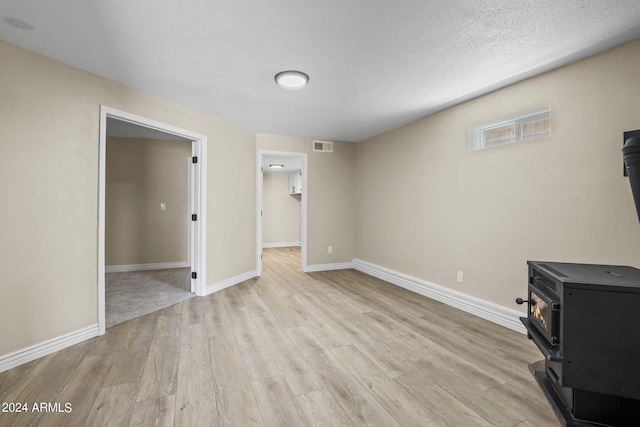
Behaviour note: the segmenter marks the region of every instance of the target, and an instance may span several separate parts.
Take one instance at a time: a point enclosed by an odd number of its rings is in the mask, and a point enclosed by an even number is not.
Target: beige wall
[[[300,243],[301,207],[301,195],[291,195],[289,192],[289,173],[263,173],[263,245],[286,243]]]
[[[619,48],[484,96],[358,144],[356,155],[357,235],[357,258],[514,309],[514,298],[526,295],[527,260],[539,260],[640,265],[640,229],[627,178],[623,178],[621,152],[623,132],[640,128],[640,40]],[[468,127],[536,110],[546,106],[551,107],[552,137],[473,152],[468,151]],[[464,284],[456,282],[457,270],[464,271]]]
[[[3,207],[0,213],[0,356],[97,324],[97,274],[99,109],[101,104],[208,136],[207,284],[212,284],[255,270],[255,134],[153,96],[125,87],[0,41],[0,193]]]
[[[355,227],[354,170],[356,146],[352,143],[344,142],[334,142],[334,153],[313,152],[312,139],[262,134],[256,134],[257,149],[308,153],[308,179],[307,207],[308,211],[307,226],[308,265],[351,262],[355,256]],[[327,246],[333,246],[333,254],[327,254]]]
[[[188,196],[188,166],[187,161],[191,156],[191,143],[182,141],[173,141],[111,137],[107,137],[106,175],[106,210],[105,215],[106,265],[110,266],[155,263],[188,262],[188,214],[187,210]],[[166,210],[160,210],[160,203],[165,203]]]

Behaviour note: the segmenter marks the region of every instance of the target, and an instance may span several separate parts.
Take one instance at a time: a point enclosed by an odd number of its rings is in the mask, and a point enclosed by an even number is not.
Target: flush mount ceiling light
[[[269,167],[273,169],[281,169],[285,166],[282,164],[270,164]]]
[[[31,31],[34,30],[34,26],[26,22],[16,18],[12,17],[5,17],[4,19],[7,23],[13,27],[23,30],[27,31]]]
[[[291,89],[296,89],[301,88],[307,85],[309,81],[309,76],[305,73],[298,71],[290,70],[281,72],[275,75],[275,80],[278,85],[284,88]]]

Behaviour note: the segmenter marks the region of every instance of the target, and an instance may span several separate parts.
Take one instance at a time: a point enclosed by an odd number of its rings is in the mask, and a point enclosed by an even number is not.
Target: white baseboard
[[[345,269],[350,269],[355,268],[353,262],[347,262],[343,263],[336,263],[324,264],[308,265],[304,271],[305,272],[314,272],[327,271]]]
[[[393,284],[441,302],[487,320],[515,331],[525,334],[526,330],[518,318],[527,315],[516,310],[511,309],[438,285],[404,274],[357,259],[353,262],[355,269]]]
[[[61,336],[9,354],[0,357],[0,372],[13,368],[63,349],[86,340],[90,339],[99,335],[99,329],[97,323],[95,325],[70,333]]]
[[[301,246],[301,242],[278,242],[276,243],[263,243],[262,247],[265,248],[270,248],[289,247],[299,247]]]
[[[182,262],[153,263],[142,264],[124,265],[105,266],[105,273],[124,272],[144,271],[151,270],[167,269],[178,268],[183,268],[190,267],[190,264],[186,261]]]
[[[233,277],[211,285],[207,285],[206,292],[205,296],[210,294],[240,283],[247,280],[257,277],[257,270],[252,270],[252,271]]]

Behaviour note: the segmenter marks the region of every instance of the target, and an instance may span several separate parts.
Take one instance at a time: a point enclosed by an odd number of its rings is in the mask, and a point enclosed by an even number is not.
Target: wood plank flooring
[[[300,251],[296,248],[265,249],[263,275],[206,297],[194,298],[108,329],[106,334],[0,374],[0,402],[27,403],[28,413],[0,413],[0,426],[279,426],[499,426],[544,427],[559,425],[526,365],[542,357],[527,337],[353,270],[304,274],[299,271]],[[50,403],[48,411],[33,411],[33,404]]]

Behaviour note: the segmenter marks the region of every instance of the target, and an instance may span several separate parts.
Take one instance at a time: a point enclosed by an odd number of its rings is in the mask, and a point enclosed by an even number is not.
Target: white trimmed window
[[[550,136],[551,132],[550,109],[546,109],[513,118],[507,119],[469,128],[469,149],[474,150],[486,148]]]

